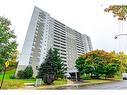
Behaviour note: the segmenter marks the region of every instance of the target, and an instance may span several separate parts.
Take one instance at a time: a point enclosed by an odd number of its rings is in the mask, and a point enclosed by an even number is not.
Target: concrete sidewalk
[[[104,84],[117,81],[121,81],[119,80],[115,80],[102,83],[103,82],[98,83],[100,82],[96,83],[90,83],[84,82],[80,82],[76,81],[78,82],[75,81],[67,80],[67,84],[59,85],[55,85],[43,86],[45,87],[41,86],[37,87],[29,85],[25,86],[25,89],[32,90],[45,90],[54,89],[54,90],[59,88],[66,87],[80,86],[87,86],[91,85]]]

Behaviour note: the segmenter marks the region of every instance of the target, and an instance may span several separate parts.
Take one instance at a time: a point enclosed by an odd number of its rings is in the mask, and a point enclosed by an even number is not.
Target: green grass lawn
[[[14,68],[13,70],[7,71],[6,72],[4,79],[5,80],[15,81],[19,81],[23,83],[30,82],[35,82],[35,79],[10,79],[10,77],[13,73],[14,75],[16,70]],[[3,75],[3,73],[0,73],[0,81],[2,79]]]
[[[10,75],[15,74],[15,69],[8,71],[6,71],[6,72],[3,84],[2,89],[23,89],[24,87],[24,83],[35,83],[36,79],[10,79]],[[63,79],[58,79],[60,80],[55,80],[51,86],[60,85],[68,83],[67,82],[67,81]],[[0,84],[3,76],[3,73],[0,73]],[[43,82],[42,86],[44,87],[48,87],[50,85],[45,85]]]
[[[6,71],[5,76],[4,80],[5,79],[6,80],[10,79],[10,75],[14,74],[15,73],[15,69],[8,71]],[[0,79],[2,79],[3,75],[3,71],[1,74],[0,72]]]
[[[15,69],[11,70],[6,72],[3,84],[2,89],[23,89],[24,87],[24,83],[35,83],[36,79],[10,79],[10,75],[11,75],[15,73]],[[39,88],[41,89],[58,87],[61,85],[67,84],[67,80],[63,79],[58,79],[60,80],[55,80],[52,85],[46,85],[43,83]],[[88,84],[103,83],[111,82],[117,79],[110,79],[104,80],[106,79],[95,80],[91,79],[93,80],[82,80],[83,85],[84,84]],[[0,84],[3,76],[3,73],[0,73]]]
[[[8,71],[6,71],[6,72],[3,84],[2,89],[16,89],[23,88],[24,87],[24,83],[35,83],[35,79],[10,79],[10,75],[15,74],[15,69],[12,70]],[[0,73],[0,84],[3,76],[3,73]]]
[[[52,85],[60,85],[67,84],[67,80],[63,79],[58,79],[60,80],[55,80]]]
[[[56,88],[62,85],[67,84],[67,80],[63,79],[58,79],[60,80],[56,80],[51,84],[53,85],[47,85],[43,83],[40,87],[36,88],[39,89],[45,89],[52,88]]]

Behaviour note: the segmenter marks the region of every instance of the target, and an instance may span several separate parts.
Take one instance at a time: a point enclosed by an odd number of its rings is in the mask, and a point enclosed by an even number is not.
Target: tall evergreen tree
[[[38,76],[39,78],[43,78],[41,79],[43,80],[45,84],[50,84],[54,81],[54,77],[55,73],[53,62],[54,62],[53,59],[53,52],[51,48],[48,52],[48,53],[45,60],[41,65],[39,69]]]
[[[55,79],[62,78],[64,78],[64,76],[66,72],[67,69],[65,64],[63,63],[59,53],[57,49],[54,49],[53,52],[53,59],[54,63],[53,61],[55,73]]]
[[[52,49],[54,50],[50,49],[48,52],[48,53],[45,60],[44,61],[41,65],[39,69],[37,70],[39,70],[38,75],[39,78],[43,78],[41,79],[45,82],[43,83],[50,84],[55,80],[53,79],[64,78],[64,75],[67,69],[65,64],[63,63],[59,53],[57,49]]]

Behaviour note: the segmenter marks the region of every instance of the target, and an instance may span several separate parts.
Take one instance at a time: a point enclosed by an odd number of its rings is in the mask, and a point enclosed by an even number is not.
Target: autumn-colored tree
[[[114,15],[114,17],[118,17],[118,20],[122,20],[126,21],[127,17],[127,5],[110,5],[109,7],[104,9],[105,12],[112,12]],[[127,55],[126,55],[122,52],[118,52],[120,53],[115,53],[116,57],[116,58],[120,60],[120,73],[127,72]],[[122,34],[125,35],[127,34]]]
[[[120,73],[123,73],[127,71],[127,55],[123,52],[118,52],[120,53],[116,53],[117,60],[118,58],[120,61]]]
[[[109,7],[104,9],[105,12],[112,12],[114,15],[114,17],[118,17],[118,20],[126,20],[127,16],[127,5],[110,5]]]
[[[86,74],[88,74],[92,76],[93,76],[94,74],[95,78],[99,79],[98,78],[103,75],[107,76],[111,76],[115,75],[116,72],[119,71],[119,65],[120,63],[118,59],[116,59],[115,54],[107,52],[106,52],[103,50],[95,50],[90,52],[89,52],[81,55],[76,61],[76,67],[79,71],[79,72],[81,75],[85,73]]]
[[[9,65],[7,69],[8,70],[15,68],[16,68],[18,63],[17,58],[19,56],[19,52],[20,51],[16,50],[12,53],[12,58],[9,59],[8,62],[9,60]]]

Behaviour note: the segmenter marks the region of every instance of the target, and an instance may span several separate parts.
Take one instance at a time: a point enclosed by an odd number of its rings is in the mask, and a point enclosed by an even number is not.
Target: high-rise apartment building
[[[27,65],[31,65],[33,67],[34,75],[35,77],[37,74],[37,69],[40,64],[44,61],[47,53],[50,48],[54,48],[58,49],[61,57],[64,63],[67,64],[67,72],[69,73],[73,73],[77,72],[77,69],[75,67],[75,62],[78,56],[81,54],[89,51],[92,50],[92,46],[91,42],[90,37],[84,34],[82,34],[71,28],[70,28],[64,24],[53,18],[47,13],[40,9],[36,7],[35,6],[31,19],[26,36],[22,50],[19,60],[19,65],[18,63],[17,71],[25,69],[25,68]]]

